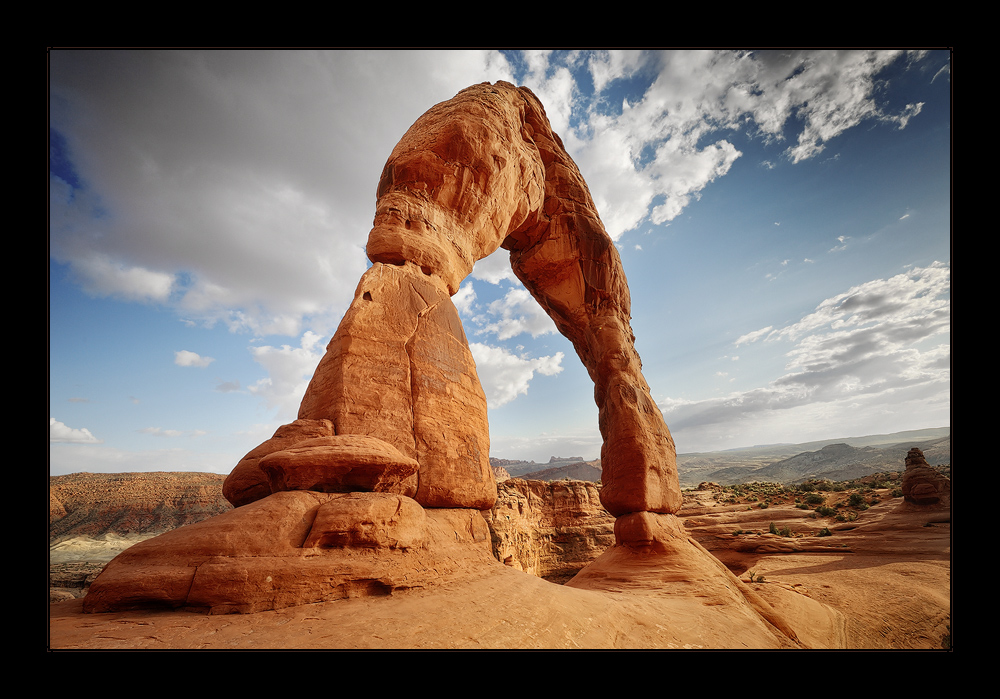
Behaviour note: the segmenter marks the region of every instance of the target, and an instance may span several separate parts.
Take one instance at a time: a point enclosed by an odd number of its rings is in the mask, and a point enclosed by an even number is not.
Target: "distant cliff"
[[[49,533],[50,545],[70,538],[85,537],[153,535],[209,518],[233,508],[221,493],[225,475],[197,472],[150,472],[146,473],[79,473],[50,477],[50,514]]]

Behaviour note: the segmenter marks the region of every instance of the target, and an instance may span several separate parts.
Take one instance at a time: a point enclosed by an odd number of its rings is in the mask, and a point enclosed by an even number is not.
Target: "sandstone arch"
[[[378,486],[384,491],[410,496],[424,507],[487,509],[496,500],[496,487],[489,464],[489,437],[485,399],[452,296],[478,260],[502,247],[509,250],[513,271],[574,346],[593,380],[602,436],[603,504],[616,517],[638,512],[673,513],[681,507],[674,443],[644,379],[630,324],[630,299],[625,275],[615,246],[606,233],[583,177],[550,125],[540,102],[529,89],[500,82],[478,84],[431,108],[415,122],[392,151],[379,181],[374,226],[368,237],[367,253],[373,265],[361,278],[353,302],[327,348],[302,401],[297,419],[244,458],[226,481],[225,496],[237,506],[262,498],[280,486],[259,467],[262,459],[306,439],[327,438],[329,469],[350,469],[341,437],[362,436],[371,440],[356,451],[363,462],[384,443],[404,460],[415,460],[420,468]]]

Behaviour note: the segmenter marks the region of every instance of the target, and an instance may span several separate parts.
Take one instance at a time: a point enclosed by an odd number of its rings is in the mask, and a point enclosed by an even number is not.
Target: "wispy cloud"
[[[160,437],[173,438],[179,437],[184,435],[184,431],[169,429],[165,429],[158,427],[149,427],[138,430],[141,433]]]
[[[789,420],[789,412],[806,407],[816,415],[823,405],[832,410],[858,410],[860,405],[868,406],[869,415],[879,414],[881,404],[886,410],[903,396],[924,397],[928,406],[946,404],[950,383],[950,269],[946,264],[937,263],[886,279],[872,280],[822,302],[813,312],[794,323],[779,328],[767,327],[740,337],[735,345],[781,341],[794,343],[786,353],[786,373],[763,387],[719,398],[697,401],[665,400],[661,404],[672,430],[700,430],[712,425],[736,424],[743,420],[781,413]]]

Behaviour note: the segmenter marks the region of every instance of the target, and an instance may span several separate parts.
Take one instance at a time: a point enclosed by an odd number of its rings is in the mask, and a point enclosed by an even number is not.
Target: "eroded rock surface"
[[[302,399],[297,419],[244,457],[227,480],[223,492],[238,509],[214,520],[137,545],[111,563],[93,584],[85,609],[103,611],[143,604],[192,607],[217,611],[251,612],[425,584],[437,574],[443,580],[470,562],[482,564],[481,550],[455,549],[456,541],[480,542],[487,525],[481,514],[496,504],[497,486],[490,464],[486,398],[452,297],[475,263],[502,247],[510,251],[511,268],[575,348],[593,380],[603,440],[601,502],[610,515],[645,524],[681,509],[674,442],[644,380],[630,325],[630,296],[619,255],[600,218],[582,175],[551,128],[540,101],[527,89],[500,82],[475,85],[421,115],[392,151],[378,183],[374,222],[366,249],[373,266],[367,270]],[[641,526],[617,527],[617,543],[647,547],[664,531]]]
[[[567,480],[550,482],[513,478],[500,483],[497,504],[487,514],[492,533],[495,556],[507,565],[554,582],[565,582],[615,543],[614,528],[615,519],[602,507],[599,496],[600,485],[592,482]]]
[[[529,90],[500,82],[473,86],[421,116],[393,149],[378,184],[375,219],[366,250],[373,264],[359,283],[355,298],[316,371],[300,407],[298,422],[307,425],[331,424],[334,435],[365,435],[380,439],[418,462],[415,499],[423,506],[489,509],[497,495],[489,464],[489,439],[485,399],[458,315],[450,299],[476,262],[502,247],[510,251],[512,269],[576,349],[594,382],[602,435],[603,503],[616,516],[640,511],[677,512],[681,503],[674,443],[643,377],[631,330],[629,290],[616,248],[604,229],[584,179],[549,124],[542,105]],[[264,452],[285,446],[275,443],[251,452],[238,469],[242,505],[251,494],[266,496],[265,475],[252,472]]]
[[[905,470],[903,475],[901,489],[906,502],[918,505],[925,505],[950,506],[950,480],[930,466],[925,459],[922,451],[917,448],[911,448],[907,454],[905,461]]]

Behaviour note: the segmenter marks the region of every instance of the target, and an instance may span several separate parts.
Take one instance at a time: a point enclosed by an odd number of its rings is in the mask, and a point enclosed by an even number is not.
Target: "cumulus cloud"
[[[544,310],[523,286],[517,286],[509,289],[502,298],[488,304],[486,314],[476,318],[483,325],[475,334],[493,334],[500,340],[506,340],[526,332],[533,337],[557,332],[554,323]]]
[[[645,221],[664,224],[673,220],[715,180],[726,175],[741,154],[725,134],[740,129],[774,141],[795,140],[785,151],[792,163],[814,156],[839,134],[869,119],[905,126],[921,112],[919,103],[890,114],[878,103],[878,74],[906,53],[893,51],[675,51],[519,52],[513,65],[497,51],[89,51],[53,51],[50,60],[50,121],[56,150],[50,190],[50,243],[52,258],[69,266],[89,293],[169,305],[188,321],[265,335],[299,336],[305,328],[332,333],[365,268],[364,246],[374,207],[374,189],[384,161],[400,136],[426,108],[479,81],[509,80],[527,85],[542,99],[551,122],[583,170],[609,233],[616,240]],[[648,89],[630,103],[610,104],[609,88],[640,73],[654,77]],[[497,283],[514,279],[502,253],[477,265],[473,278]],[[586,100],[572,70],[586,68],[595,92]]]
[[[61,169],[52,178],[50,242],[52,258],[69,266],[92,293],[167,304],[188,320],[256,333],[298,336],[306,326],[331,331],[350,302],[365,265],[364,246],[374,210],[375,186],[391,147],[423,111],[469,85],[485,80],[514,79],[504,57],[492,51],[60,51],[50,55],[50,123],[59,149],[52,161]]]
[[[98,440],[87,428],[72,428],[57,420],[50,417],[50,443],[100,444],[104,440]]]
[[[300,403],[313,374],[325,349],[320,343],[321,337],[314,332],[308,331],[302,335],[298,348],[285,344],[278,347],[267,345],[250,348],[253,359],[267,371],[268,376],[248,387],[249,392],[262,398],[270,409],[277,409],[278,420],[291,420],[295,418]]]
[[[742,153],[725,137],[725,132],[748,131],[772,143],[795,137],[796,143],[785,148],[785,157],[794,164],[816,156],[838,135],[868,120],[893,123],[902,128],[921,111],[921,104],[911,104],[897,114],[887,113],[877,100],[878,75],[907,53],[898,51],[847,51],[676,51],[638,52],[600,51],[589,54],[586,60],[597,96],[588,112],[563,139],[584,173],[609,233],[615,240],[647,219],[659,224],[671,222],[713,181],[725,175]],[[611,106],[602,95],[617,81],[629,78],[642,70],[657,76],[641,98]],[[536,68],[525,77],[526,84],[540,71]],[[534,65],[546,63],[536,55]]]
[[[563,352],[558,352],[554,355],[535,358],[530,358],[519,356],[504,348],[478,343],[470,343],[470,349],[476,362],[477,371],[491,409],[500,407],[516,399],[518,395],[527,395],[529,385],[536,372],[548,376],[554,376],[563,370],[561,363],[564,357]]]
[[[174,363],[179,366],[186,367],[197,367],[202,368],[206,367],[216,360],[211,357],[203,357],[194,352],[186,350],[175,351],[175,358]]]

